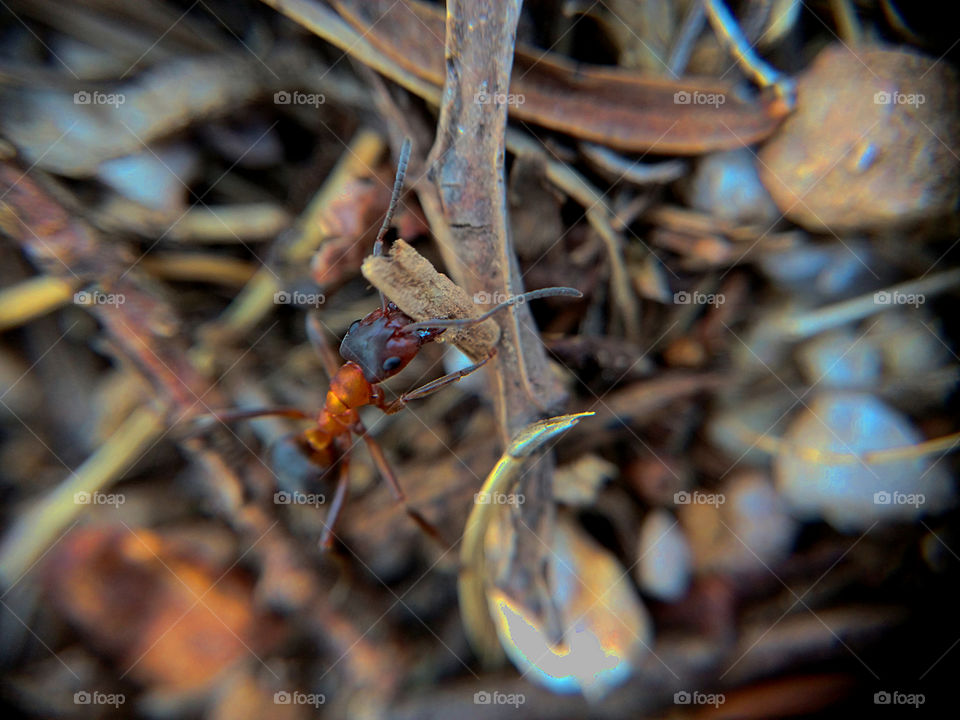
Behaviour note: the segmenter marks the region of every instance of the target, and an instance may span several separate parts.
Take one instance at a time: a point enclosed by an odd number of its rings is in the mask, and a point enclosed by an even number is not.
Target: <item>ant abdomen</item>
[[[316,491],[320,478],[326,469],[317,466],[312,457],[312,452],[300,433],[290,433],[281,436],[272,442],[269,448],[270,466],[277,480],[277,489],[282,491],[306,493]]]

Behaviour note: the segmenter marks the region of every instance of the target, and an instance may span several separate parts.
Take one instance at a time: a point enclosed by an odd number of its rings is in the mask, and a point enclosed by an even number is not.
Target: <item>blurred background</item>
[[[953,706],[960,637],[955,591],[960,562],[956,504],[958,335],[960,141],[956,28],[940,5],[871,0],[529,1],[518,12],[513,79],[508,90],[447,79],[445,56],[471,37],[446,37],[444,5],[425,2],[2,1],[0,15],[0,701],[11,718],[442,718],[833,717],[860,711],[899,717],[938,715]],[[593,412],[518,466],[518,482],[484,495],[481,489],[504,450],[494,406],[492,365],[391,416],[369,407],[360,412],[415,509],[443,538],[430,538],[393,498],[364,442],[349,440],[349,466],[319,467],[290,438],[311,424],[287,417],[228,418],[237,409],[297,407],[311,417],[323,406],[330,376],[304,325],[309,314],[334,352],[350,324],[380,307],[378,292],[360,272],[390,203],[401,140],[411,136],[414,150],[392,229],[451,278],[429,149],[451,129],[439,107],[457,97],[481,115],[507,105],[505,189],[510,241],[522,287],[575,286],[585,295],[529,303],[558,402],[540,415]],[[402,373],[383,384],[389,399],[469,363],[451,344],[428,343]],[[483,566],[466,563],[464,530],[484,505]],[[342,467],[349,489],[329,550],[320,547]],[[529,502],[544,520],[531,547],[513,533]],[[526,486],[533,466],[552,472],[552,490]],[[483,9],[468,3],[447,9],[465,22]],[[470,164],[470,137],[449,152]],[[477,304],[500,302],[494,287]]]

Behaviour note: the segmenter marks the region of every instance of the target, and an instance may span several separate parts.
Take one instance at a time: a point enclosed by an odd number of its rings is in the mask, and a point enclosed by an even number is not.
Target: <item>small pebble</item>
[[[877,265],[873,251],[864,240],[852,238],[822,242],[798,244],[787,249],[765,252],[759,256],[758,265],[760,270],[776,285],[789,292],[799,294],[808,299],[838,299],[852,296],[875,288],[876,279],[871,269]]]
[[[99,179],[127,198],[149,208],[160,210],[172,210],[185,206],[188,188],[198,168],[198,155],[186,145],[172,145],[106,161],[99,166],[96,174]]]
[[[863,46],[853,50],[837,44],[825,48],[797,81],[797,108],[760,152],[760,178],[786,217],[812,231],[882,230],[948,214],[955,205],[960,187],[960,164],[956,152],[960,138],[957,75],[948,63],[912,51]]]
[[[841,532],[864,531],[878,521],[911,521],[923,515],[940,512],[952,504],[953,490],[944,464],[932,465],[931,459],[922,457],[867,464],[861,460],[832,464],[829,456],[813,459],[803,454],[810,449],[848,455],[915,445],[925,440],[908,418],[871,395],[852,393],[820,394],[793,418],[783,440],[786,445],[773,461],[777,488],[788,502],[794,515],[803,520],[823,519]]]
[[[799,525],[787,512],[786,504],[776,491],[765,472],[747,470],[736,472],[715,496],[719,502],[691,504],[679,508],[681,522],[689,539],[697,572],[756,573],[771,568],[786,558],[792,549]]]
[[[639,538],[637,575],[641,589],[650,596],[663,601],[670,602],[678,600],[684,596],[689,588],[692,569],[692,557],[690,547],[680,525],[675,517],[668,510],[658,509],[650,512],[643,523]]]
[[[746,224],[770,224],[776,221],[781,214],[769,193],[760,181],[752,150],[743,149],[708,154],[698,161],[690,179],[683,184],[685,200],[694,208],[729,221]]]
[[[882,357],[875,344],[850,328],[821,334],[802,344],[797,351],[797,361],[805,380],[813,386],[824,388],[853,389],[865,389],[875,386],[880,382],[882,373]]]
[[[867,338],[881,350],[884,373],[891,377],[917,375],[943,366],[951,362],[950,349],[940,337],[942,333],[939,321],[921,310],[912,310],[884,312],[869,324]]]

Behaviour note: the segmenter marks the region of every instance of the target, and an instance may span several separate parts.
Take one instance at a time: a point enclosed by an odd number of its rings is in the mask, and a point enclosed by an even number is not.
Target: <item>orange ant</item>
[[[307,317],[307,335],[321,357],[331,380],[324,404],[315,417],[296,409],[263,409],[237,412],[218,416],[220,420],[238,420],[269,415],[314,421],[313,426],[298,434],[281,438],[272,453],[276,470],[294,469],[305,460],[315,473],[338,467],[339,478],[321,538],[321,547],[330,548],[333,540],[333,529],[347,493],[349,441],[353,433],[365,439],[374,461],[396,500],[422,529],[439,541],[443,541],[436,529],[415,510],[407,505],[405,496],[379,445],[367,432],[358,414],[359,408],[372,404],[388,414],[398,412],[411,400],[423,398],[479,369],[496,353],[495,347],[479,362],[436,379],[391,401],[387,399],[380,384],[402,371],[413,359],[424,344],[433,341],[449,327],[461,327],[482,322],[497,312],[517,303],[548,296],[583,297],[577,289],[556,287],[532,291],[515,297],[492,308],[478,317],[458,319],[441,319],[416,322],[381,294],[381,307],[351,324],[340,345],[340,354],[345,361],[341,366],[325,341],[319,320],[314,314]],[[410,142],[408,138],[402,146],[397,174],[389,207],[375,242],[374,255],[382,255],[383,239],[388,230],[401,193],[410,152]]]

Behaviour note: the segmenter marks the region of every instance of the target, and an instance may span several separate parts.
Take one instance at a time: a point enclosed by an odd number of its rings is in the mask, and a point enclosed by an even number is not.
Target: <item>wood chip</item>
[[[369,256],[364,260],[361,270],[365,278],[415,321],[439,319],[475,317],[480,314],[476,303],[444,274],[437,271],[430,262],[403,240],[397,239],[386,256]],[[454,344],[475,362],[481,360],[499,340],[500,330],[494,319],[488,319],[476,325],[464,328],[448,328],[440,339]]]

